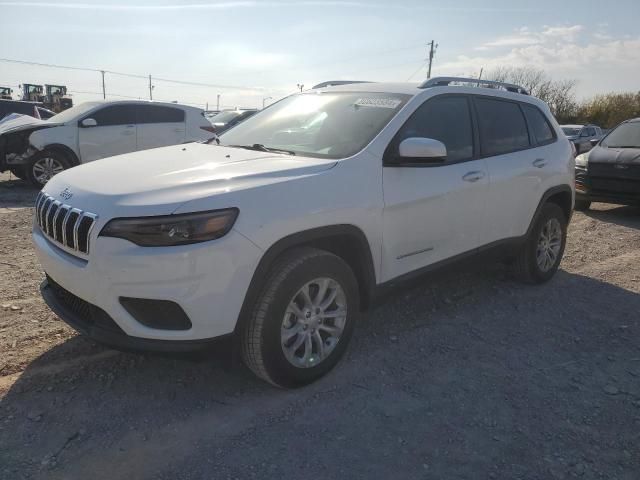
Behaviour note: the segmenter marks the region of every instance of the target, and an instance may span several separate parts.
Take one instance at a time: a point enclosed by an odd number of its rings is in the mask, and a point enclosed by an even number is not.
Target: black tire
[[[584,200],[575,200],[574,210],[579,211],[586,211],[590,208],[591,202],[592,201]]]
[[[26,175],[25,168],[23,165],[17,165],[9,168],[12,175],[19,179],[24,180],[26,179]]]
[[[267,277],[266,283],[240,333],[241,351],[244,363],[260,378],[276,386],[286,388],[295,388],[311,383],[329,372],[338,362],[345,352],[360,314],[360,301],[357,280],[349,265],[339,257],[323,250],[304,247],[295,249],[286,253],[274,264]],[[286,358],[281,338],[281,331],[288,306],[303,286],[317,278],[327,278],[337,283],[343,290],[346,307],[346,318],[343,330],[330,353],[316,365],[303,367],[295,365]]]
[[[566,243],[567,225],[567,220],[563,211],[559,206],[553,203],[546,203],[543,207],[529,235],[517,256],[513,265],[514,275],[521,281],[532,284],[538,284],[543,283],[551,279],[556,272],[562,259]],[[537,256],[538,250],[538,244],[544,229],[553,218],[558,221],[561,230],[559,250],[552,265],[546,270],[540,267]]]
[[[28,163],[25,170],[26,179],[36,188],[41,189],[51,177],[45,178],[39,175],[39,166],[42,166],[42,162],[46,162],[47,159],[51,159],[56,166],[56,170],[60,165],[64,171],[65,170],[73,166],[71,162],[66,155],[56,150],[43,150],[32,157]]]

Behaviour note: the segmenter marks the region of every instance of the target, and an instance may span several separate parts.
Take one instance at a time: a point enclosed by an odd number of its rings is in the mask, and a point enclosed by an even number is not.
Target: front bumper
[[[179,352],[197,351],[208,347],[219,337],[212,339],[178,341],[150,339],[130,336],[125,333],[108,314],[101,309],[77,297],[63,288],[49,277],[41,283],[40,290],[43,298],[52,311],[78,332],[102,344],[119,350],[130,351]]]
[[[205,341],[232,333],[235,328],[245,295],[262,252],[255,245],[233,230],[221,239],[197,244],[174,247],[140,247],[121,239],[92,236],[92,253],[84,260],[61,249],[44,235],[38,226],[34,225],[32,236],[36,254],[46,274],[62,289],[88,305],[89,315],[80,316],[53,294],[49,282],[43,285],[42,294],[52,310],[76,329],[104,343],[123,348],[168,350],[145,341],[162,341],[175,343]],[[171,301],[179,305],[191,322],[190,328],[183,330],[152,328],[138,321],[120,302],[123,297]],[[105,331],[104,324],[117,327]]]
[[[601,176],[595,176],[586,169],[577,167],[575,171],[575,182],[576,200],[609,203],[621,205],[640,205],[640,180],[633,178],[621,176],[614,177],[610,176],[605,177]]]

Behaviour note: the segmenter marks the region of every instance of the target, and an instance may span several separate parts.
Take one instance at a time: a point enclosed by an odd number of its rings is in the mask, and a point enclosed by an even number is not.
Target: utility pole
[[[302,92],[304,87],[304,84],[297,84],[298,89],[299,87],[300,92]]]
[[[107,100],[106,99],[106,95],[105,82],[105,71],[103,70],[101,70],[102,82],[103,99]]]
[[[431,42],[426,45],[430,45],[430,48],[428,60],[428,70],[427,79],[431,78],[432,65],[435,52],[438,47],[438,43],[437,45],[433,39]]]
[[[222,95],[218,94],[217,93],[217,97],[216,110],[219,111],[220,111],[220,96]]]
[[[152,78],[150,74],[149,77],[149,99],[152,100],[153,100],[152,95],[153,86],[152,85]]]
[[[483,67],[481,67],[480,74],[479,72],[477,87],[481,86],[480,85],[480,81],[482,78],[483,71]]]
[[[262,109],[266,108],[265,107],[265,105],[266,101],[272,99],[272,97],[264,97],[262,100]]]

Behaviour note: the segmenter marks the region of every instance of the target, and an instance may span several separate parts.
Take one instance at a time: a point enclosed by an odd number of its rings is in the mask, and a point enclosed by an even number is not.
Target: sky
[[[306,89],[324,80],[355,79],[382,81],[423,81],[426,77],[427,43],[434,39],[438,46],[434,58],[432,75],[474,76],[503,66],[531,66],[544,70],[552,79],[577,79],[576,93],[579,99],[609,91],[640,91],[640,0],[526,0],[459,0],[329,1],[253,0],[100,0],[0,1],[0,58],[91,69],[97,71],[70,70],[0,61],[0,86],[12,86],[16,94],[21,83],[66,84],[76,103],[101,98],[102,87],[100,70],[104,70],[107,98],[149,98],[148,74],[152,76],[153,100],[177,101],[215,108],[220,94],[220,107],[260,107],[297,90],[299,83]],[[209,86],[172,83],[165,80],[180,80]],[[138,77],[124,76],[109,72],[133,74]]]

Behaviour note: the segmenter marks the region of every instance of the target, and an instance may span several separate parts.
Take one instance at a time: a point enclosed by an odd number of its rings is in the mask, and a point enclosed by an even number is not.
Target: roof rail
[[[312,87],[312,89],[317,89],[327,87],[335,86],[352,84],[367,83],[372,83],[369,81],[347,80],[336,80],[334,81],[326,81],[318,84]]]
[[[475,84],[471,86],[495,88],[503,89],[510,92],[523,94],[529,96],[529,92],[521,86],[503,82],[489,80],[459,77],[434,77],[421,84],[419,88],[428,88],[440,86],[447,86],[453,83]]]

